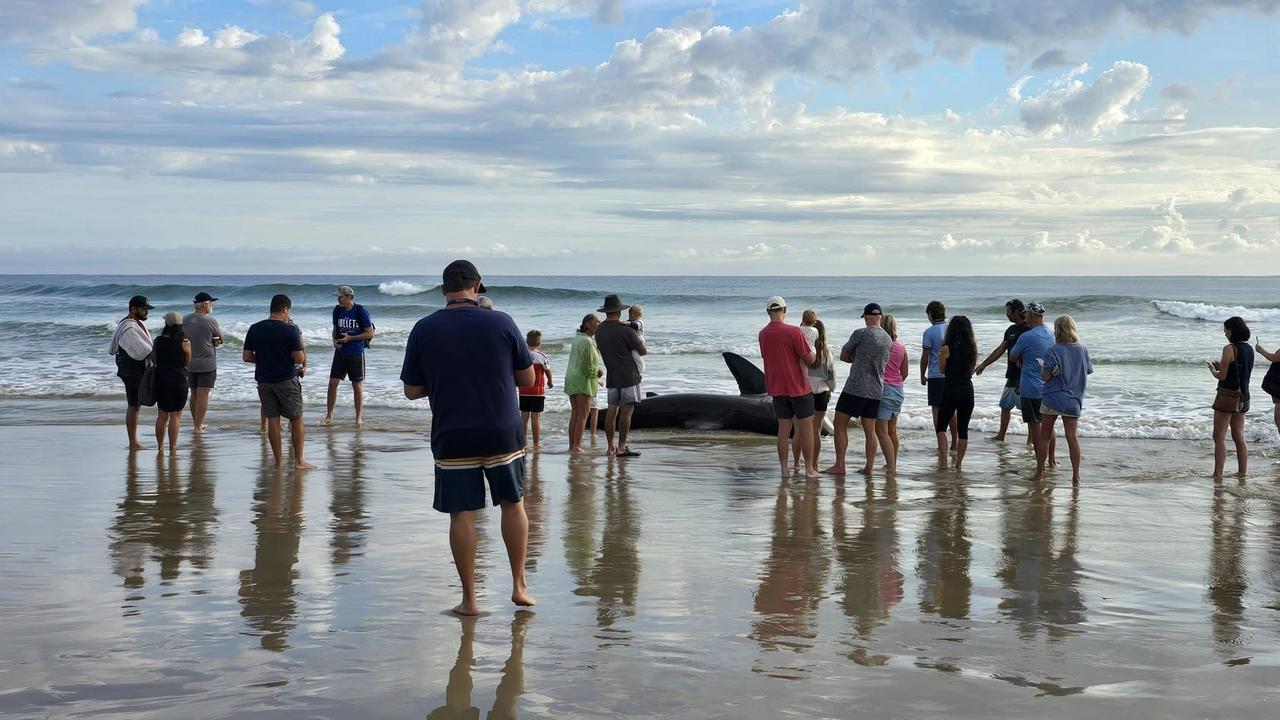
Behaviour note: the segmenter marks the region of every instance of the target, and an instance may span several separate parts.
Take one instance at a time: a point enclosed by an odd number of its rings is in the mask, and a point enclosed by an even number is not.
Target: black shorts
[[[812,417],[815,411],[814,404],[814,395],[810,394],[794,397],[773,397],[772,401],[775,415],[779,420],[800,419],[806,419]]]
[[[433,506],[435,510],[448,513],[482,510],[486,507],[485,487],[487,482],[490,496],[494,505],[504,502],[518,503],[523,500],[525,473],[524,454],[522,450],[503,456],[446,460],[437,460],[435,467],[435,488]]]
[[[346,355],[335,352],[331,366],[329,378],[339,380],[348,379],[352,382],[363,382],[365,375],[365,357],[363,352],[358,355]]]
[[[945,385],[945,378],[927,378],[927,386],[928,406],[935,407],[942,405],[943,390]]]
[[[814,407],[815,412],[824,412],[828,409],[831,392],[827,391],[827,392],[817,393],[813,393]]]
[[[836,412],[844,414],[848,416],[875,420],[879,413],[880,399],[865,398],[842,392],[837,401]]]
[[[519,398],[519,407],[521,412],[542,413],[545,407],[545,396],[521,395]]]
[[[211,389],[215,386],[217,375],[217,369],[205,372],[188,372],[189,384],[192,389],[201,388],[207,388]]]
[[[1042,399],[1038,398],[1030,398],[1022,397],[1020,403],[1020,407],[1022,416],[1025,423],[1029,424],[1041,422],[1041,411]]]
[[[128,407],[140,407],[139,392],[141,381],[141,377],[122,377],[121,379],[124,384],[125,388],[127,403]]]

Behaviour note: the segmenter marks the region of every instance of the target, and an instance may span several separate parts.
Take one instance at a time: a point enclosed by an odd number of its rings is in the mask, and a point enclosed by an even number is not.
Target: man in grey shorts
[[[222,331],[218,322],[212,315],[213,305],[218,299],[203,291],[194,296],[194,311],[183,318],[183,329],[191,344],[192,352],[188,368],[191,397],[190,404],[194,432],[198,434],[205,430],[204,419],[207,412],[210,392],[215,385],[217,376],[216,351],[223,343]]]
[[[277,468],[283,466],[281,417],[289,418],[294,466],[299,470],[315,468],[303,460],[304,427],[303,422],[303,398],[299,378],[305,374],[307,358],[299,329],[290,322],[291,299],[283,294],[277,294],[272,298],[269,318],[258,322],[251,326],[245,338],[243,356],[245,362],[254,364],[262,415],[268,421],[268,435]]]
[[[621,313],[628,308],[617,295],[607,295],[603,306],[596,311],[605,313],[607,319],[597,327],[595,339],[606,369],[606,387],[608,407],[605,418],[605,431],[609,454],[621,457],[636,457],[640,454],[632,450],[627,443],[634,407],[640,402],[642,397],[640,389],[641,375],[635,359],[636,355],[643,356],[647,354],[647,349],[641,336],[628,325],[621,322]],[[615,428],[618,435],[618,444],[614,444]]]

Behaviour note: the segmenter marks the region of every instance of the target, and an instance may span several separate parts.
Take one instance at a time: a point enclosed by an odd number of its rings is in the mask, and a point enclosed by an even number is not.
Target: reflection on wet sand
[[[1208,576],[1208,596],[1214,607],[1211,619],[1214,639],[1219,653],[1230,660],[1235,659],[1244,643],[1242,630],[1245,608],[1244,597],[1249,585],[1244,560],[1247,528],[1246,513],[1246,500],[1241,493],[1227,488],[1221,483],[1215,485],[1211,511],[1211,541]]]
[[[1079,589],[1082,573],[1077,557],[1079,487],[1071,489],[1064,526],[1059,536],[1055,529],[1052,485],[1036,484],[1029,490],[1008,488],[1003,496],[1004,524],[1002,535],[1002,557],[996,574],[1007,592],[997,607],[1017,623],[1018,636],[1023,640],[1033,640],[1042,628],[1050,641],[1063,639],[1073,632],[1071,626],[1084,622],[1086,609]]]
[[[300,538],[303,527],[302,517],[304,481],[303,475],[264,469],[255,490],[254,523],[257,533],[254,568],[239,572],[241,613],[255,634],[260,634],[262,647],[271,650],[282,650],[288,647],[287,634],[292,629],[297,608],[294,585]]]
[[[834,502],[832,506],[832,534],[836,557],[842,572],[835,588],[843,595],[840,604],[846,616],[852,619],[854,637],[849,658],[860,664],[876,666],[888,664],[891,656],[869,652],[875,630],[889,619],[891,609],[903,599],[904,578],[899,566],[899,542],[896,525],[898,495],[896,480],[889,478],[885,480],[881,499],[877,499],[873,482],[863,482],[861,498],[855,502],[846,497],[846,486],[857,487],[857,483],[836,479]],[[851,501],[857,512],[849,513],[847,509]],[[850,526],[858,522],[857,532],[851,532]]]
[[[971,591],[970,565],[972,545],[966,525],[969,499],[966,486],[962,480],[943,477],[934,480],[931,507],[917,542],[917,576],[920,581],[920,594],[919,607],[922,612],[952,619],[965,619],[970,614]]]
[[[755,618],[750,636],[766,650],[789,649],[799,653],[808,650],[817,636],[816,614],[830,570],[830,549],[820,518],[821,482],[798,479],[780,482],[775,500],[770,547],[762,569],[754,602]],[[803,667],[769,672],[785,676],[792,670],[803,673]]]
[[[596,485],[593,467],[584,463],[571,465],[569,475],[569,499],[566,504],[565,533],[566,560],[570,566],[577,584],[575,595],[597,598],[597,624],[604,645],[630,642],[631,629],[617,626],[618,621],[635,616],[640,573],[640,558],[636,551],[641,529],[639,509],[631,493],[625,462],[609,457],[603,480],[603,525],[597,529],[595,503]]]
[[[527,573],[537,572],[537,564],[544,543],[543,528],[545,521],[545,495],[541,475],[540,452],[534,452],[526,456],[526,476],[524,490],[524,502],[526,514],[528,518],[528,540],[525,567]]]
[[[473,687],[472,668],[474,661],[474,643],[477,618],[460,618],[460,640],[455,662],[449,673],[444,704],[428,713],[427,720],[469,720],[479,717],[479,709],[472,704]],[[518,717],[517,703],[524,690],[523,650],[528,627],[534,616],[533,612],[519,611],[511,622],[511,640],[509,656],[503,666],[492,707],[486,716],[490,720],[513,720]]]
[[[337,566],[346,565],[353,559],[362,556],[369,530],[365,481],[365,450],[358,431],[355,439],[329,434],[327,448],[329,458],[331,499],[330,510],[332,517],[330,522],[331,536],[330,544],[332,565]]]
[[[184,561],[198,571],[208,568],[215,543],[214,528],[217,516],[212,475],[207,469],[207,453],[198,444],[192,449],[185,488],[181,476],[179,459],[175,456],[155,456],[155,492],[147,492],[139,477],[139,453],[129,453],[125,474],[125,494],[117,506],[118,510],[112,527],[110,549],[115,573],[122,578],[125,587],[139,589],[146,585],[145,568],[148,559],[157,562],[161,586],[179,579]]]

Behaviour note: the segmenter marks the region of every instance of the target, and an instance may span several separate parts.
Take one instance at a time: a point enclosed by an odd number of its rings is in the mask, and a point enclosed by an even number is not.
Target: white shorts
[[[637,404],[641,401],[640,385],[618,388],[607,388],[607,403],[609,407],[624,405]]]

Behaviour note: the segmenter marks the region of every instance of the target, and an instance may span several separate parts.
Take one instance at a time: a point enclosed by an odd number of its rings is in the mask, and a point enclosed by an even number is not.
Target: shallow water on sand
[[[572,461],[555,449],[529,459],[530,583],[540,602],[533,613],[517,612],[505,599],[511,588],[495,510],[483,525],[480,565],[485,616],[466,621],[444,614],[458,593],[447,545],[447,518],[431,510],[430,451],[416,433],[312,431],[307,447],[320,468],[300,478],[271,471],[256,433],[212,433],[171,459],[123,452],[119,427],[6,427],[0,555],[0,715],[19,717],[433,717],[648,717],[715,718],[838,717],[1275,717],[1280,703],[1280,478],[1263,459],[1246,482],[1214,486],[1201,475],[1204,447],[1169,442],[1087,443],[1085,485],[1031,484],[1021,448],[977,441],[964,475],[932,471],[927,439],[909,439],[899,478],[779,482],[768,440],[717,435],[682,438],[645,434],[637,461]]]

